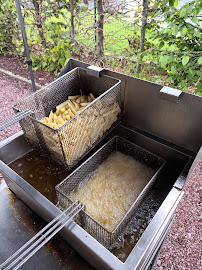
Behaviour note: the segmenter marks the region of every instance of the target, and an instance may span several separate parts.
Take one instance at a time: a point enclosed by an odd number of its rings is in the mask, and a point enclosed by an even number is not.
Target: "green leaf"
[[[164,45],[164,41],[161,41],[159,45],[159,49],[161,49]]]
[[[193,23],[197,24],[198,23],[198,19],[195,17],[194,16],[191,20]]]
[[[185,55],[182,57],[182,63],[184,67],[189,61],[190,57]]]
[[[197,69],[196,73],[198,76],[202,76],[202,72],[198,70]]]
[[[198,65],[202,64],[202,56],[200,57],[199,58],[197,62],[197,64],[200,64]]]
[[[193,77],[195,74],[195,72],[190,68],[189,67],[189,72],[188,72],[191,77]]]
[[[176,68],[173,64],[171,67],[171,73],[175,75],[176,74],[177,74]]]
[[[161,55],[160,59],[159,59],[161,67],[164,68],[165,68],[168,62],[168,57],[169,56]]]
[[[181,36],[185,36],[187,34],[188,30],[185,26],[181,31]]]
[[[173,35],[176,36],[177,36],[178,32],[178,26],[176,25],[175,24],[172,30]]]
[[[177,0],[174,2],[174,6],[177,7],[178,5],[178,0]]]
[[[169,0],[169,6],[173,6],[174,4],[174,0]]]
[[[201,38],[201,34],[199,32],[195,32],[194,35],[196,37]]]
[[[187,14],[187,8],[185,7],[183,8],[182,8],[179,15],[181,19],[182,18],[186,16],[185,15]]]
[[[52,57],[52,61],[55,62],[58,60],[56,56],[53,55]]]
[[[170,63],[174,62],[174,58],[175,58],[173,54],[172,53],[169,57],[169,63]]]

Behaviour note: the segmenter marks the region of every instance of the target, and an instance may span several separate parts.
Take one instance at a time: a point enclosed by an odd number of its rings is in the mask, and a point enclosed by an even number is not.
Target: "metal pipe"
[[[34,76],[32,68],[32,62],[30,58],[30,54],[27,42],[27,38],[25,29],[24,25],[24,21],[22,15],[21,9],[20,2],[19,0],[15,0],[15,2],[18,18],[19,24],[21,29],[21,33],[22,35],[23,41],[26,57],[26,61],[28,65],[28,69],[29,69],[31,79],[33,91],[35,92],[36,91],[36,87],[34,79]]]

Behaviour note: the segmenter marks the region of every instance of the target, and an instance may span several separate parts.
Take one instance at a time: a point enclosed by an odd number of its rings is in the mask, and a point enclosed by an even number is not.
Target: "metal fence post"
[[[24,25],[24,21],[22,15],[21,8],[19,0],[15,0],[15,2],[18,18],[19,23],[21,30],[21,32],[23,40],[24,48],[25,48],[26,60],[30,74],[32,85],[33,90],[35,93],[36,89],[34,78],[32,67],[32,62],[30,58],[30,54],[27,42],[27,38]]]

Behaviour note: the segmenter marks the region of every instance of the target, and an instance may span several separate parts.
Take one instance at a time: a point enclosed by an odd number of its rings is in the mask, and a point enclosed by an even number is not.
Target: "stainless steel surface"
[[[173,187],[157,212],[155,216],[152,220],[150,224],[145,231],[142,238],[138,242],[127,259],[126,262],[129,268],[127,269],[134,269],[133,266],[134,265],[137,267],[135,269],[141,270],[145,268],[151,256],[158,245],[161,241],[164,233],[169,225],[170,221],[172,220],[172,216],[179,202],[183,195],[183,192],[176,189]],[[162,220],[159,224],[158,220]]]
[[[137,128],[157,137],[157,138],[166,140],[170,145],[177,145],[183,148],[191,151],[197,153],[202,144],[202,130],[201,126],[202,120],[202,97],[183,92],[180,96],[180,103],[174,103],[160,98],[159,92],[164,86],[150,82],[108,70],[104,70],[103,74],[108,75],[121,80],[122,99],[124,102],[124,115],[125,123],[130,124],[133,128]],[[61,72],[61,75],[78,66],[85,68],[90,65],[77,60],[71,59]]]
[[[169,192],[169,186],[167,182],[170,178],[168,176],[175,163],[178,168],[173,180],[173,184],[177,178],[181,176],[180,171],[189,160],[189,156],[149,138],[122,126],[118,128],[120,134],[125,134],[126,138],[138,143],[138,145],[142,146],[147,149],[155,149],[155,154],[162,153],[164,157],[167,157],[167,163],[171,163],[171,169],[169,165],[159,184],[160,184],[156,192],[158,193],[163,187],[168,185],[168,193],[165,204],[169,203],[167,208],[162,204],[152,220],[153,224],[151,229],[151,222],[148,226],[146,230],[152,229],[152,235],[144,232],[137,244],[141,241],[141,249],[137,253],[146,260],[138,261],[132,250],[132,252],[124,263],[122,262],[84,230],[80,226],[73,222],[71,225],[67,226],[62,230],[61,235],[69,244],[93,266],[98,269],[139,269],[140,265],[146,263],[151,253],[150,247],[148,247],[148,241],[150,241],[156,246],[160,240],[159,228],[164,228],[168,225],[170,217],[172,214],[172,210],[182,191],[174,188],[172,193]],[[0,165],[0,169],[6,179],[10,187],[16,194],[19,197],[37,213],[48,222],[62,212],[54,205],[14,172],[4,163],[1,160]],[[17,137],[11,142],[11,140],[8,144],[2,143],[4,150],[12,142],[13,151],[17,153],[14,149],[18,146],[18,141],[22,141]],[[173,191],[177,195],[173,197]],[[1,156],[0,158],[3,159],[6,157]],[[27,142],[24,140],[25,146]],[[5,152],[1,152],[2,156]],[[161,214],[158,214],[159,210]]]
[[[116,243],[118,238],[121,234],[131,218],[135,213],[142,202],[145,198],[150,189],[155,182],[162,170],[165,163],[165,161],[161,158],[128,141],[121,137],[115,136],[92,155],[80,166],[75,170],[64,180],[59,184],[56,187],[57,194],[58,198],[59,206],[63,209],[72,204],[72,200],[69,196],[72,191],[78,188],[81,182],[85,179],[85,181],[90,178],[92,174],[113,152],[118,151],[126,155],[129,155],[147,167],[153,169],[154,173],[153,177],[152,177],[128,210],[112,231],[108,230],[97,221],[85,212],[82,212],[78,217],[77,222],[86,230],[90,233],[102,244],[107,248],[111,248]]]
[[[27,117],[27,116],[31,116],[29,115],[33,114],[33,112],[29,110],[25,110],[25,111],[20,112],[0,122],[0,131],[1,131],[10,126]]]
[[[16,112],[31,109],[35,115],[19,121],[24,131],[24,135],[31,145],[65,166],[69,169],[75,165],[79,160],[87,154],[87,152],[106,136],[121,120],[120,114],[121,102],[120,81],[108,76],[102,76],[99,78],[88,75],[85,69],[80,68],[76,68],[33,94],[21,100],[13,107]],[[51,111],[54,112],[56,107],[67,100],[69,95],[78,95],[82,94],[87,95],[92,92],[95,97],[93,101],[75,115],[60,128],[54,129],[40,121],[49,115]]]
[[[25,263],[40,249],[49,241],[67,224],[85,207],[82,204],[77,201],[74,202],[58,216],[55,218],[49,223],[33,237],[19,249],[3,263],[0,265],[0,269],[10,270],[11,269],[17,270],[18,269]]]
[[[180,96],[182,93],[182,91],[172,88],[164,86],[160,91],[159,93],[160,97],[160,98],[173,102],[178,103],[180,100]]]
[[[122,262],[76,223],[72,222],[61,231],[61,236],[80,254],[93,266],[97,269],[131,270],[134,269],[146,269],[149,263],[160,243],[173,217],[173,213],[183,193],[182,189],[187,177],[189,169],[202,143],[202,131],[201,127],[202,119],[202,98],[184,92],[179,95],[177,93],[170,95],[172,100],[181,99],[176,103],[161,98],[159,93],[163,86],[135,78],[104,69],[101,73],[121,80],[121,95],[123,106],[123,114],[124,118],[122,124],[115,128],[108,136],[105,141],[100,142],[99,147],[105,142],[115,135],[123,137],[133,143],[165,159],[166,163],[163,171],[154,187],[150,190],[151,196],[156,197],[161,196],[158,207],[151,221],[141,236],[124,263]],[[62,212],[59,209],[11,169],[8,167],[7,163],[29,151],[30,147],[26,142],[21,132],[0,144],[0,170],[4,176],[9,186],[16,194],[20,198],[33,210],[48,222]],[[71,59],[64,68],[60,75],[62,75],[76,67],[87,68],[89,64]],[[94,153],[96,149],[90,152],[88,157]]]
[[[99,67],[91,65],[92,66],[87,67],[87,69],[86,70],[88,75],[94,76],[99,78],[101,74],[100,73],[105,69],[100,67]]]
[[[1,241],[0,248],[0,264],[4,261],[26,242],[31,238],[42,228],[47,224],[26,205],[11,192],[6,186],[2,187],[1,182],[0,184],[0,240]],[[78,265],[82,265],[82,270],[93,270],[93,268],[82,258],[60,237],[57,235],[51,240],[32,257],[19,269],[24,270],[62,270],[73,270],[78,269]]]

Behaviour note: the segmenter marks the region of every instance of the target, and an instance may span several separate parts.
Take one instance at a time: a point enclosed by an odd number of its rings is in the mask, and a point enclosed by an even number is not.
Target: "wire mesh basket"
[[[28,109],[34,113],[30,116],[20,121],[25,136],[30,144],[60,163],[64,165],[69,169],[75,165],[85,154],[101,140],[121,121],[121,99],[120,80],[107,76],[96,77],[88,74],[86,70],[77,67],[56,80],[52,83],[38,91],[23,99],[13,106],[15,112],[24,111]],[[55,111],[57,106],[67,100],[68,96],[81,95],[86,95],[91,93],[95,96],[94,100],[66,123],[62,127],[55,129],[39,121],[48,116],[51,111]]]
[[[82,181],[88,181],[98,167],[114,152],[118,151],[126,155],[128,155],[145,166],[154,170],[154,174],[149,181],[144,187],[138,196],[134,201],[128,210],[118,223],[113,230],[110,231],[103,226],[91,216],[87,213],[88,209],[86,207],[86,211],[81,212],[78,217],[75,221],[79,224],[102,244],[107,248],[112,248],[115,243],[116,243],[117,239],[123,231],[125,227],[131,219],[131,218],[135,213],[143,200],[152,186],[155,182],[159,175],[163,167],[164,163],[163,159],[153,154],[130,142],[118,136],[115,136],[107,143],[103,146],[88,159],[79,167],[74,171],[65,179],[61,183],[56,186],[56,191],[58,199],[58,205],[63,209],[73,202],[70,197],[70,193],[80,188]],[[107,206],[110,208],[110,205]]]

